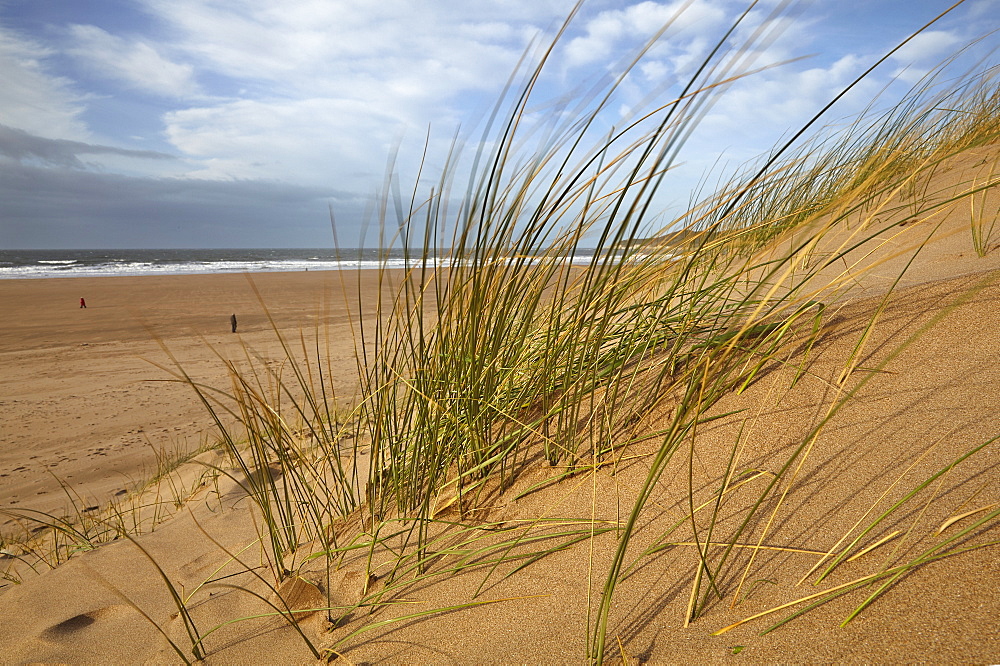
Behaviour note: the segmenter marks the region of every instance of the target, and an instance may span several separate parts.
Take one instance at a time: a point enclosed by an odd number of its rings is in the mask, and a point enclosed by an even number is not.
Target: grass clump
[[[215,443],[206,443],[196,449],[185,452],[164,447],[154,449],[155,467],[148,476],[136,482],[132,482],[109,502],[103,503],[82,496],[61,479],[56,479],[66,496],[68,512],[50,513],[26,508],[8,508],[0,512],[15,521],[19,529],[2,535],[2,553],[7,561],[0,577],[12,584],[20,584],[28,571],[37,574],[60,565],[74,555],[120,539],[148,533],[177,513],[191,497],[214,482],[216,474],[198,461],[215,450]]]
[[[659,216],[660,196],[685,140],[730,81],[751,74],[751,52],[770,37],[765,30],[732,47],[739,19],[708,53],[677,96],[647,115],[610,124],[609,107],[629,68],[564,113],[540,120],[532,111],[535,91],[558,39],[506,91],[467,164],[458,141],[431,187],[422,173],[409,196],[385,195],[378,223],[405,252],[407,269],[380,271],[378,295],[361,316],[355,339],[361,388],[357,400],[340,404],[328,389],[331,373],[318,342],[290,341],[275,328],[285,359],[270,363],[247,349],[242,360],[226,359],[233,382],[226,391],[198,385],[178,363],[174,378],[189,383],[215,417],[233,469],[218,467],[252,500],[266,576],[235,553],[218,548],[254,579],[235,585],[299,630],[296,613],[322,613],[329,631],[316,644],[300,630],[312,654],[340,654],[370,632],[427,615],[512,599],[487,597],[492,583],[572,548],[606,549],[608,557],[591,557],[585,657],[602,664],[629,619],[613,615],[615,594],[666,552],[681,551],[685,608],[677,623],[686,627],[728,598],[731,606],[762,602],[778,584],[760,562],[765,552],[816,560],[800,579],[832,586],[747,619],[804,603],[809,607],[876,584],[855,615],[915,567],[995,542],[980,536],[995,525],[999,509],[944,485],[954,470],[995,447],[995,437],[927,472],[917,464],[886,485],[853,525],[830,516],[836,538],[818,548],[792,539],[807,476],[816,475],[826,429],[924,333],[990,283],[983,281],[904,340],[884,346],[880,362],[869,353],[894,291],[917,255],[933,241],[937,221],[958,206],[972,205],[973,244],[981,255],[988,251],[994,222],[981,214],[996,171],[963,187],[934,191],[937,176],[955,160],[1000,140],[999,97],[984,74],[941,88],[936,71],[886,114],[866,114],[841,133],[808,133],[830,107],[820,110],[793,138],[667,223]],[[762,462],[746,452],[756,418],[734,398],[766,381],[776,397],[809,383],[824,386],[815,416],[789,445]],[[505,507],[572,477],[572,488],[629,470],[634,474],[620,509],[605,512],[594,489],[591,515],[511,517]],[[879,299],[841,347],[831,345],[832,322],[867,272],[891,270]],[[481,576],[471,599],[432,609],[396,612],[412,590],[460,573]],[[300,578],[323,590],[324,602],[300,610],[272,598]],[[704,450],[705,433],[727,418],[741,421],[740,433],[721,449]],[[164,574],[186,623],[195,659],[204,656],[204,636],[185,613],[194,597],[179,594]],[[835,576],[890,550],[880,565],[845,582]],[[349,594],[334,594],[337,576],[358,574]],[[823,375],[816,364],[822,348],[837,371]],[[932,526],[923,519],[943,511],[949,518]],[[678,515],[664,524],[662,501]]]
[[[813,376],[811,351],[824,340],[830,310],[849,296],[860,277],[899,256],[906,260],[890,283],[895,286],[932,235],[916,222],[933,221],[986,188],[977,185],[957,193],[930,191],[942,166],[968,151],[997,141],[996,96],[983,94],[985,80],[940,89],[933,75],[883,116],[866,115],[844,132],[796,142],[828,109],[823,109],[789,142],[664,227],[655,203],[682,144],[728,81],[748,74],[752,41],[733,49],[722,37],[676,98],[649,115],[609,127],[604,116],[624,73],[566,114],[541,123],[528,110],[554,43],[505,95],[483,134],[465,190],[456,196],[465,173],[458,143],[432,187],[385,197],[379,221],[406,253],[406,270],[381,270],[379,296],[357,330],[361,394],[350,416],[331,430],[322,389],[320,353],[305,364],[289,363],[290,389],[281,373],[233,370],[232,413],[245,427],[247,446],[225,436],[264,522],[260,535],[279,582],[324,559],[327,574],[353,563],[365,571],[356,600],[344,606],[330,601],[327,616],[335,628],[359,620],[358,611],[391,610],[403,591],[440,576],[483,570],[483,585],[501,568],[505,576],[562,550],[614,535],[608,570],[595,571],[587,656],[599,663],[605,658],[614,594],[645,562],[670,548],[687,548],[693,571],[683,625],[693,622],[727,594],[737,601],[766,594],[756,560],[765,549],[843,560],[876,551],[894,537],[879,533],[879,520],[829,552],[769,542],[778,523],[795,518],[792,499],[829,423],[884,368],[860,365],[889,297],[873,311],[831,382],[825,413],[771,469],[746,469],[743,438],[733,443],[715,474],[722,487],[706,497],[694,474],[701,432],[722,415],[712,411],[721,400],[784,368],[792,373],[791,386]],[[641,448],[646,469],[621,517],[583,516],[555,529],[543,521],[526,526],[493,519],[513,487],[523,496],[561,479],[615,469]],[[832,595],[903,575],[915,567],[966,548],[964,540],[997,516],[985,507],[970,528],[903,561],[827,591]],[[642,531],[668,470],[688,470],[683,518],[652,541]],[[334,652],[362,633],[426,614],[422,611],[361,624],[338,639]],[[899,499],[891,513],[919,502],[933,475]],[[292,436],[303,426],[313,435],[309,453]],[[892,359],[916,341],[916,336],[896,346]],[[537,483],[523,480],[547,468]],[[289,556],[310,552],[288,567]],[[350,433],[351,449],[337,446]],[[903,248],[886,254],[887,242]]]
[[[794,366],[796,379],[808,372],[810,351],[826,330],[824,317],[830,305],[844,300],[858,279],[886,261],[885,243],[900,241],[907,261],[890,284],[896,284],[933,234],[911,224],[942,216],[970,194],[930,191],[939,168],[974,147],[996,142],[995,96],[961,84],[942,90],[931,76],[888,114],[861,119],[845,133],[819,137],[801,148],[791,141],[663,229],[654,227],[656,196],[682,143],[725,80],[743,74],[722,40],[679,96],[652,117],[608,131],[601,113],[615,86],[581,105],[588,112],[547,128],[539,151],[521,154],[529,98],[541,69],[531,71],[496,126],[455,215],[448,216],[455,172],[447,167],[429,194],[383,207],[401,212],[382,226],[400,228],[400,246],[410,251],[410,269],[400,276],[384,272],[399,295],[361,336],[376,348],[363,366],[359,427],[373,447],[365,512],[371,524],[401,516],[411,527],[400,550],[425,551],[441,496],[454,497],[463,520],[476,522],[523,471],[546,464],[577,473],[618,459],[639,441],[659,441],[627,517],[619,523],[615,555],[594,603],[589,658],[602,661],[613,599],[637,551],[634,538],[667,469],[694,465],[698,436],[721,397],[744,390],[773,368]],[[811,433],[769,475],[760,475],[738,521],[723,521],[724,491],[707,504],[698,503],[692,475],[686,524],[696,561],[685,625],[709,608],[737,558],[741,561],[737,598],[754,568],[755,553],[761,549],[827,424],[876,373],[859,365],[888,296],[864,328],[833,386],[835,398]],[[739,480],[741,446],[736,442],[719,474],[725,489]],[[585,266],[567,261],[587,244],[595,249]],[[926,553],[886,575],[897,575],[935,557]],[[657,547],[637,550],[652,557]]]
[[[995,247],[992,240],[996,224],[1000,215],[999,209],[996,203],[996,187],[1000,182],[998,175],[998,164],[1000,158],[995,157],[984,159],[983,166],[988,165],[988,169],[983,170],[982,178],[977,177],[973,180],[971,192],[967,195],[970,211],[972,246],[979,257],[984,257]]]

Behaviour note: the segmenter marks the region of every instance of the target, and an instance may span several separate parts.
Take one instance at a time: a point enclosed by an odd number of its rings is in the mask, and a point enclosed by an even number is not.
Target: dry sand
[[[911,225],[915,232],[942,223],[943,242],[926,248],[858,357],[864,384],[837,385],[843,362],[881,301],[885,278],[877,274],[831,312],[807,373],[796,382],[794,367],[772,366],[742,395],[727,395],[711,412],[730,416],[705,424],[683,464],[667,470],[634,539],[637,548],[653,543],[685,513],[689,484],[706,500],[719,485],[726,454],[734,441],[744,441],[740,469],[763,471],[749,492],[733,494],[723,524],[828,414],[829,407],[855,389],[816,440],[764,543],[799,550],[760,550],[737,596],[750,550],[740,551],[717,582],[727,596],[686,629],[682,625],[696,563],[688,529],[618,586],[608,632],[609,655],[618,656],[618,644],[633,662],[990,663],[1000,661],[1000,546],[967,552],[922,566],[898,581],[846,629],[837,626],[875,588],[868,587],[822,606],[763,638],[764,618],[712,638],[711,632],[764,609],[837,585],[878,569],[883,561],[906,561],[935,541],[934,529],[949,518],[1000,502],[1000,447],[994,443],[932,486],[933,503],[919,502],[866,537],[864,545],[901,530],[900,537],[839,568],[821,587],[795,584],[886,491],[893,497],[970,448],[1000,434],[1000,250],[978,259],[972,249],[960,211]],[[9,322],[1,332],[3,448],[0,450],[0,506],[52,510],[60,507],[59,486],[47,469],[99,504],[142,475],[153,459],[151,447],[196,448],[211,430],[189,387],[147,381],[164,376],[140,358],[167,360],[151,330],[194,375],[221,386],[227,383],[209,344],[234,355],[241,340],[268,355],[277,353],[274,336],[243,276],[0,281],[0,295]],[[546,557],[510,577],[511,564],[406,584],[392,597],[406,603],[382,608],[372,617],[357,612],[334,630],[317,614],[302,618],[301,628],[318,646],[329,646],[366,622],[467,602],[479,586],[480,600],[506,600],[396,623],[348,639],[338,648],[347,663],[582,663],[587,639],[588,608],[594,605],[614,546],[611,534]],[[166,585],[134,543],[120,539],[0,591],[0,662],[143,663],[179,662],[164,634],[188,650],[190,643]],[[198,491],[181,513],[137,541],[186,595],[207,579],[217,580],[193,598],[191,614],[202,634],[232,619],[268,611],[256,598],[226,586],[228,582],[268,594],[245,570],[261,564],[249,504],[231,479]],[[515,525],[518,520],[591,517],[620,522],[647,470],[652,450],[638,444],[618,468],[582,474],[516,500],[498,497],[487,517]],[[337,274],[271,274],[254,277],[280,328],[330,339],[336,387],[350,394],[354,366],[349,320]],[[204,639],[210,663],[310,663],[316,661],[299,636],[279,619],[269,617],[228,624]],[[359,598],[364,555],[348,557],[328,581],[318,561],[300,571],[310,583],[299,583],[300,608],[326,605],[326,590],[334,602],[348,604]],[[1000,539],[995,522],[961,542],[970,545]],[[530,467],[519,482],[522,489],[553,473],[541,464]],[[653,431],[671,410],[669,400],[641,424]],[[242,556],[245,567],[228,565],[226,551],[252,546]],[[238,313],[241,335],[229,333],[230,312]]]
[[[6,315],[0,334],[0,406],[3,410],[0,452],[0,507],[21,507],[53,512],[68,504],[59,481],[69,484],[87,506],[101,503],[155,472],[158,451],[186,453],[215,438],[211,418],[190,387],[171,381],[172,375],[153,363],[174,368],[164,344],[194,379],[226,390],[229,384],[226,368],[213,348],[226,358],[240,359],[245,345],[267,357],[284,358],[272,327],[246,275],[210,275],[0,280],[0,302]],[[254,274],[252,280],[279,330],[301,350],[300,332],[305,336],[312,352],[317,335],[333,373],[333,388],[346,399],[354,394],[357,372],[349,311],[357,304],[358,272],[350,272],[351,295],[345,297],[341,274],[332,272]],[[374,272],[363,272],[362,290],[376,289]],[[237,314],[238,335],[231,334],[230,315]],[[10,527],[10,517],[0,517],[0,526]],[[79,297],[86,297],[87,309],[78,308]]]

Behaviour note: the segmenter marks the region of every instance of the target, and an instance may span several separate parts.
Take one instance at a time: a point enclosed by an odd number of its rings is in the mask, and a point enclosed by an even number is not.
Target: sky
[[[423,178],[433,181],[456,134],[472,154],[486,118],[522,56],[550,42],[576,3],[569,0],[0,0],[0,249],[59,248],[332,247],[331,209],[336,217],[338,244],[350,248],[371,230],[390,162],[404,191],[413,187],[426,145]],[[791,133],[872,63],[952,3],[927,0],[840,0],[784,4],[762,0],[733,37],[737,41],[763,25],[771,38],[755,47],[753,66],[764,69],[731,84],[708,111],[681,153],[663,202],[665,210],[686,200],[707,171],[731,169],[760,154]],[[557,102],[620,71],[621,62],[672,20],[668,29],[626,78],[600,121],[613,125],[671,99],[704,54],[747,5],[736,0],[585,1],[551,54],[537,92],[534,116],[560,112]],[[993,63],[1000,25],[1000,0],[968,0],[891,57],[832,111],[830,123],[859,112],[880,92],[885,105],[944,59],[971,44],[962,64]]]

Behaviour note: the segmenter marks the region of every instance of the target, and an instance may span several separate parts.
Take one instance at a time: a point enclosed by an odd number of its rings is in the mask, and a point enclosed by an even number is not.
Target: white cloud
[[[282,89],[303,93],[366,77],[405,79],[410,72],[419,73],[428,62],[454,63],[449,73],[452,88],[484,85],[483,73],[499,66],[508,71],[527,44],[525,9],[530,9],[532,3],[522,2],[508,16],[492,7],[467,6],[446,2],[331,2],[311,0],[280,4],[255,0],[222,4],[201,0],[146,0],[146,5],[178,35],[175,46],[199,61],[202,67],[230,77],[278,84]]]
[[[780,67],[751,75],[735,84],[719,101],[711,117],[713,130],[746,133],[764,130],[783,132],[798,127],[833,98],[863,70],[863,62],[856,55],[845,55],[827,67],[815,67],[799,70],[789,67]],[[875,83],[865,83],[862,88],[863,93],[872,93]]]
[[[218,105],[176,111],[165,115],[166,132],[170,142],[185,154],[197,160],[198,167],[186,174],[190,177],[214,179],[245,179],[256,178],[323,185],[338,179],[337,187],[345,187],[345,180],[363,174],[353,185],[357,187],[371,186],[370,178],[383,168],[393,137],[394,118],[357,100],[312,98],[305,100],[268,101],[240,100]]]
[[[252,0],[222,4],[199,0],[146,0],[147,7],[170,28],[172,51],[197,64],[199,72],[209,72],[239,82],[239,99],[203,99],[196,107],[175,110],[164,115],[165,134],[170,143],[187,156],[200,161],[199,168],[188,175],[211,178],[267,178],[328,184],[331,179],[353,180],[355,173],[381,174],[391,147],[405,131],[408,138],[421,137],[432,122],[438,135],[448,136],[458,124],[475,120],[476,99],[485,111],[534,36],[555,16],[572,7],[570,2],[511,0],[480,7],[458,2],[315,2],[311,0],[281,4]],[[566,5],[554,12],[551,4]]]
[[[504,6],[470,7],[458,1],[388,0],[384,3],[303,1],[279,6],[263,0],[244,0],[223,5],[205,0],[144,0],[154,13],[171,28],[173,49],[204,70],[235,78],[245,90],[239,99],[205,100],[196,107],[175,110],[164,117],[166,139],[195,165],[186,176],[213,179],[258,178],[343,187],[366,193],[379,183],[388,153],[403,135],[410,150],[432,121],[435,135],[447,137],[456,123],[469,121],[468,98],[483,92],[490,103],[532,35],[558,24],[559,11],[542,12],[530,2],[509,2]],[[721,0],[695,0],[689,3],[643,1],[618,9],[583,14],[553,65],[616,59],[675,18],[662,45],[657,46],[621,90],[620,108],[625,115],[645,109],[650,94],[684,76],[717,38],[733,10]],[[704,124],[705,154],[718,155],[720,145],[745,144],[753,152],[766,150],[776,137],[833,97],[857,63],[844,57],[833,65],[802,70],[799,65],[761,74],[735,85]],[[785,59],[810,39],[812,24],[787,16],[772,17],[758,11],[739,32],[745,39],[757,28],[773,36],[749,53],[758,65]],[[750,109],[756,119],[752,137],[745,137]],[[411,163],[401,157],[401,173],[415,173]]]
[[[791,137],[865,68],[867,62],[858,56],[849,54],[824,67],[810,67],[803,69],[798,65],[783,66],[753,74],[733,84],[716,102],[686,146],[681,158],[683,163],[674,175],[674,185],[682,187],[686,184],[692,187],[707,173],[712,173],[711,183],[715,184],[714,178],[721,175],[726,179],[741,165],[758,159]],[[880,90],[881,83],[873,79],[862,82],[811,129],[815,131],[862,110]]]
[[[677,53],[672,55],[671,62],[674,71],[680,74],[693,71],[696,65],[702,61],[708,51],[709,45],[708,39],[699,36],[691,40]]]
[[[624,8],[605,11],[585,23],[585,35],[570,40],[567,49],[567,63],[571,68],[598,62],[608,62],[616,60],[615,51],[622,41],[629,39],[647,40],[665,25],[671,24],[664,36],[671,36],[683,30],[696,29],[700,31],[712,30],[725,16],[724,10],[711,2],[701,0],[660,3],[647,0]],[[697,37],[697,33],[688,37]]]
[[[667,65],[661,61],[654,60],[647,62],[641,63],[639,69],[644,78],[650,81],[661,81],[666,78],[671,72]]]
[[[576,0],[379,0],[133,0],[111,20],[101,3],[90,3],[75,26],[51,12],[32,43],[0,29],[0,123],[42,136],[88,141],[84,117],[106,136],[90,143],[136,145],[178,155],[177,160],[143,160],[114,153],[88,154],[85,166],[150,178],[192,178],[221,188],[227,181],[285,183],[317,189],[333,187],[360,200],[381,184],[387,156],[399,142],[398,167],[403,180],[414,176],[428,123],[433,125],[427,176],[434,176],[456,125],[478,140],[474,125],[492,104],[526,47],[545,48]],[[795,62],[735,83],[710,112],[680,158],[695,167],[695,180],[727,148],[726,159],[737,162],[770,148],[778,135],[798,127],[869,62],[844,53],[880,52],[890,38],[884,24],[860,25],[850,15],[830,23],[831,9],[820,3],[815,13],[786,11],[782,0],[762,0],[729,42],[738,45],[759,30],[765,37],[750,48],[732,53],[747,67],[758,67],[807,53],[821,53],[815,61]],[[685,7],[665,35],[624,82],[599,122],[614,122],[669,100],[745,6],[738,0],[589,0],[552,56],[523,122],[526,151],[548,122],[559,118],[599,82]],[[909,76],[934,63],[964,41],[966,27],[945,24],[907,46],[891,63]],[[58,66],[66,77],[88,68],[104,77],[99,91],[104,97],[87,109],[88,98],[74,92],[93,78],[73,82],[53,75]],[[885,83],[892,67],[877,72],[835,116],[857,109]],[[673,191],[686,199],[682,180]],[[136,91],[158,95],[154,101]]]
[[[924,32],[915,36],[892,56],[892,61],[898,65],[893,74],[900,80],[910,84],[915,84],[923,78],[945,58],[954,51],[954,47],[962,41],[961,37],[951,31],[934,30]]]
[[[895,53],[892,57],[894,61],[903,65],[914,64],[936,64],[944,57],[952,52],[954,46],[963,40],[952,31],[930,30],[917,35]]]
[[[969,19],[995,19],[998,9],[1000,9],[1000,0],[979,0],[969,3],[969,10]]]
[[[141,40],[129,40],[111,34],[94,25],[71,25],[69,31],[71,45],[66,51],[80,62],[85,63],[103,75],[123,81],[131,87],[146,92],[168,97],[186,97],[197,93],[198,89],[194,81],[194,68],[189,64],[178,64],[164,57],[151,45]]]
[[[45,62],[55,52],[31,40],[26,39],[11,31],[0,27],[0,79],[3,83],[0,87],[0,124],[23,130],[35,135],[52,139],[87,140],[90,134],[80,117],[84,110],[84,97],[74,90],[71,80],[51,74]]]

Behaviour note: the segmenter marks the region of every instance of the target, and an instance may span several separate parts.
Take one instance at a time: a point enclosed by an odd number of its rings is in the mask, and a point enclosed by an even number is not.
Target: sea
[[[385,250],[352,248],[334,249],[269,249],[171,249],[87,250],[0,250],[0,279],[164,275],[354,269],[399,268],[408,266],[402,249]],[[593,256],[593,250],[578,250],[570,260],[574,264],[588,264]],[[440,265],[447,265],[447,260],[441,260]]]

